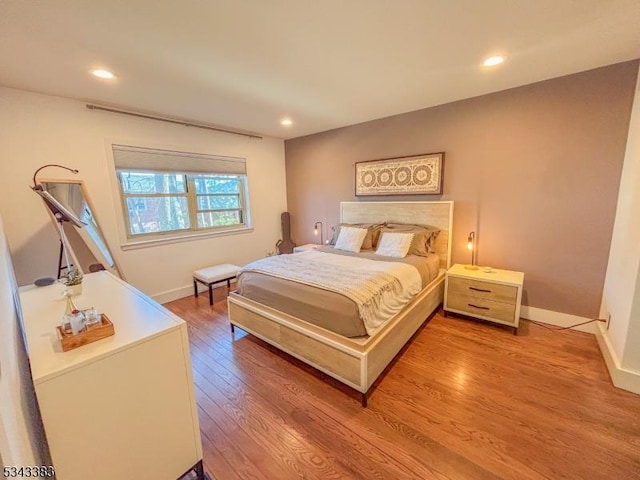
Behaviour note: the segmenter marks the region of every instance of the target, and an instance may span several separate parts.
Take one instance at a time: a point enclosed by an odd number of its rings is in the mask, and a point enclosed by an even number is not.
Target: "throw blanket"
[[[405,263],[372,260],[356,257],[348,257],[312,250],[294,254],[266,257],[242,267],[240,272],[250,271],[294,281],[335,292],[344,295],[355,302],[368,334],[372,334],[380,325],[402,309],[421,289],[421,276],[416,268]]]

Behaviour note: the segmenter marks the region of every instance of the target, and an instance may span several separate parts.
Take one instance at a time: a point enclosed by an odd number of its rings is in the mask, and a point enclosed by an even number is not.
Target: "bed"
[[[267,301],[259,301],[242,295],[237,291],[231,292],[228,298],[228,307],[231,329],[238,327],[338,380],[361,393],[362,405],[366,406],[369,392],[373,384],[401,349],[435,309],[442,303],[444,288],[444,273],[450,265],[453,202],[342,202],[340,208],[341,222],[350,224],[391,222],[428,225],[441,230],[433,246],[439,268],[434,279],[421,289],[404,308],[370,334],[350,336],[342,335],[311,321],[305,320],[304,315],[296,316],[266,305]]]

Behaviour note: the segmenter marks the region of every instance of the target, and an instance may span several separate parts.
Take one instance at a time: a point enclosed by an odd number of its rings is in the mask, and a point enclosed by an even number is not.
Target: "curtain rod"
[[[247,133],[226,129],[200,124],[193,123],[186,121],[173,119],[157,116],[112,108],[91,104],[86,104],[86,108],[93,110],[99,110],[107,112],[133,116],[135,117],[161,121],[174,124],[211,130],[219,132],[243,136],[250,138],[262,139],[263,137],[256,134]]]

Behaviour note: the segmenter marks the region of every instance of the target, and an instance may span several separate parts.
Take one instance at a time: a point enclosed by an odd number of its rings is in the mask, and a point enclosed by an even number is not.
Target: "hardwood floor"
[[[524,320],[519,337],[497,326],[437,314],[420,330],[388,370],[370,396],[368,408],[362,409],[358,393],[238,329],[231,335],[223,289],[215,289],[216,305],[209,307],[207,296],[187,297],[165,305],[188,322],[206,470],[216,479],[523,479],[640,479],[640,396],[613,388],[594,336],[574,331],[551,332]]]

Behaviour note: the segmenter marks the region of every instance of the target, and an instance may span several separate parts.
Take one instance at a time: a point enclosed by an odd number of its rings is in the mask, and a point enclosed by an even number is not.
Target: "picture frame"
[[[358,162],[355,165],[355,196],[404,195],[442,195],[443,188],[444,152],[433,153]]]

